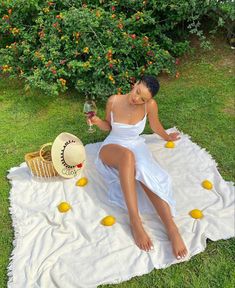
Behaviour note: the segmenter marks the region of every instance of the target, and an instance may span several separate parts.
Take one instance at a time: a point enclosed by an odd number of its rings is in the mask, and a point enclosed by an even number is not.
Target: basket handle
[[[45,160],[42,155],[42,150],[47,146],[52,146],[52,144],[54,143],[50,142],[48,143],[47,143],[41,146],[39,153],[39,155],[42,160],[43,161],[47,163],[50,163],[52,161]]]

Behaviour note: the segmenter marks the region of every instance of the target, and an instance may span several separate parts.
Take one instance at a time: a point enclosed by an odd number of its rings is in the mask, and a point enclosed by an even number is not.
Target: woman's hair
[[[157,78],[155,76],[149,75],[144,75],[140,78],[139,83],[143,82],[142,83],[146,85],[146,86],[149,90],[151,93],[153,98],[158,92],[160,87],[160,85]]]

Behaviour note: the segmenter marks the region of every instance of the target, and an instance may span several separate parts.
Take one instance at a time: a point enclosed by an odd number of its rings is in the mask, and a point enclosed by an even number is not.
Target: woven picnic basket
[[[42,145],[39,151],[33,152],[32,152],[25,154],[25,161],[31,172],[34,176],[43,177],[50,178],[48,177],[58,176],[58,172],[54,168],[51,156],[51,150],[46,149],[46,147],[52,146],[52,143],[47,143],[43,145]]]

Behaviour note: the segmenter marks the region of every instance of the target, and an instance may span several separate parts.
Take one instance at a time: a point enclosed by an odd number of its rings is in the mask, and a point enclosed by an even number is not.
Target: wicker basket
[[[45,147],[50,146],[52,146],[52,143],[47,143],[43,145],[42,145],[39,151],[28,153],[25,156],[25,160],[31,172],[34,176],[43,177],[47,177],[47,178],[60,175],[58,173],[55,169],[52,162],[51,155],[51,150],[46,150]]]

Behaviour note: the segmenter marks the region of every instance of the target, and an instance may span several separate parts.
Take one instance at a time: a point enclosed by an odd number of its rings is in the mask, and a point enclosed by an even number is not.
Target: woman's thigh
[[[99,153],[99,156],[103,163],[107,165],[111,166],[119,170],[120,164],[123,164],[124,159],[126,165],[128,161],[129,166],[132,162],[133,166],[135,163],[135,157],[133,152],[129,149],[120,145],[116,144],[105,144],[101,149]]]

